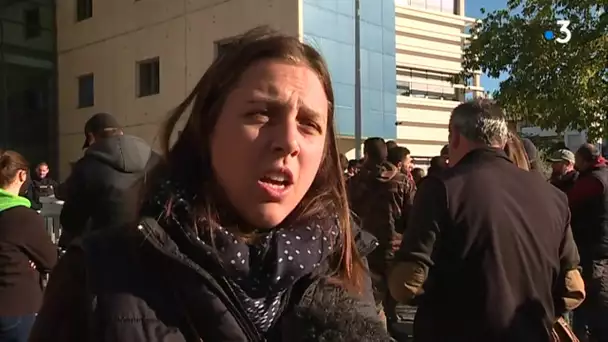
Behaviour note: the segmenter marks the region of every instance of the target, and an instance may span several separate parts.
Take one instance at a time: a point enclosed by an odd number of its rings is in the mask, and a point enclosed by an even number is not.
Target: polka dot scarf
[[[186,229],[190,218],[189,196],[172,182],[165,182],[156,193],[153,206],[162,211],[166,202],[171,198],[173,205],[167,223],[179,226],[198,249],[219,265],[245,309],[249,317],[260,331],[265,332],[273,325],[280,316],[285,292],[298,280],[315,271],[339,247],[339,230],[336,217],[320,218],[272,230],[250,243],[243,242],[225,228],[220,227],[213,232],[207,229],[202,229],[199,235],[194,234],[192,229]]]

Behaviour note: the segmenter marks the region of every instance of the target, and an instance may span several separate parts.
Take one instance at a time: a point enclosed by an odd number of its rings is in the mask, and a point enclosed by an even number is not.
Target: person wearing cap
[[[75,238],[80,236],[88,229],[94,230],[119,228],[129,222],[137,210],[133,201],[133,188],[144,175],[147,170],[155,164],[160,158],[143,139],[133,136],[124,134],[122,129],[115,117],[107,113],[99,113],[92,116],[86,123],[84,129],[84,142],[81,148],[86,149],[83,157],[76,162],[68,179],[60,185],[56,192],[57,197],[65,201],[60,219],[63,230],[59,243],[60,247],[65,247]]]
[[[574,327],[581,340],[587,340],[586,335],[588,330],[595,341],[608,341],[608,286],[608,168],[603,161],[600,152],[594,144],[585,143],[575,152],[575,168],[580,172],[579,177],[572,188],[567,192],[571,213],[571,223],[574,237],[580,253],[582,273],[586,286],[587,298],[574,314]]]
[[[555,151],[548,160],[552,163],[552,172],[550,182],[552,184],[562,191],[567,193],[573,186],[578,177],[578,171],[576,171],[574,167],[575,161],[575,156],[573,152],[567,149],[560,149]]]

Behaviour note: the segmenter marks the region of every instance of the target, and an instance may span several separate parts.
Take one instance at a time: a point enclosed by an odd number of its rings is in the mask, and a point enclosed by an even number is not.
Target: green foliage
[[[497,79],[501,73],[508,73],[509,77],[500,84],[500,89],[492,96],[502,104],[510,119],[528,122],[546,129],[555,129],[560,133],[569,128],[577,130],[587,130],[591,140],[608,135],[608,0],[509,0],[507,9],[486,13],[481,22],[471,29],[472,40],[465,50],[463,78],[470,79],[473,71],[480,70]],[[572,21],[569,27],[573,35],[569,43],[562,44],[544,39],[543,34],[546,30],[551,30],[560,36],[556,21],[561,19]]]

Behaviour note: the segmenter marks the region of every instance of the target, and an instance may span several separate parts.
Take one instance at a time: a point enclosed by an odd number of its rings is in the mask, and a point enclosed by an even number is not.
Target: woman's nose
[[[295,118],[291,119],[291,118],[274,127],[272,141],[272,150],[284,156],[296,156],[300,153],[299,134],[298,124],[295,119]]]

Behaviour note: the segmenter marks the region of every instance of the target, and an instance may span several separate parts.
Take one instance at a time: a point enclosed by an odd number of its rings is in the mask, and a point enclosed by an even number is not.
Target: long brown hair
[[[523,143],[516,133],[512,132],[509,132],[507,143],[505,146],[504,150],[507,155],[512,162],[520,168],[529,171],[530,169],[530,163],[525,150]]]
[[[12,183],[17,175],[18,171],[29,171],[29,164],[23,156],[17,152],[8,150],[4,151],[0,150],[0,188],[6,187]]]
[[[328,68],[324,60],[315,49],[293,37],[282,34],[267,27],[258,27],[246,33],[232,42],[226,50],[214,61],[188,96],[175,110],[162,128],[160,142],[165,158],[165,169],[174,177],[197,193],[193,220],[197,230],[196,222],[207,221],[210,230],[219,225],[219,197],[213,186],[214,178],[210,155],[210,139],[227,96],[238,83],[242,74],[255,62],[262,60],[279,60],[308,66],[317,74],[323,85],[329,104],[327,136],[323,158],[315,179],[309,190],[291,216],[300,219],[318,215],[327,216],[337,212],[342,238],[340,255],[332,261],[335,272],[334,278],[348,289],[357,292],[361,291],[361,281],[364,271],[361,259],[356,249],[349,219],[349,210],[340,161],[334,121],[334,96]],[[187,124],[172,147],[170,142],[179,120],[191,108]]]

